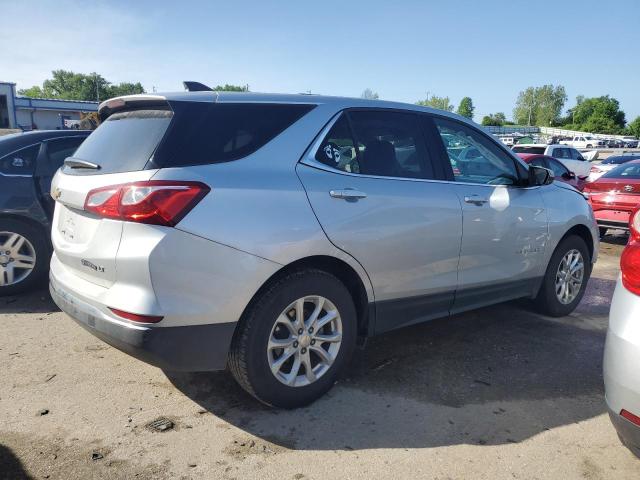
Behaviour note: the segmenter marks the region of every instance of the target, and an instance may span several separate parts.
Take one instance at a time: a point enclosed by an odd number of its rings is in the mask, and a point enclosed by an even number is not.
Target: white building
[[[16,95],[15,83],[0,81],[0,128],[19,128],[24,130],[39,129],[67,129],[76,120],[80,120],[80,113],[97,112],[98,102],[67,100],[58,100],[34,98]]]

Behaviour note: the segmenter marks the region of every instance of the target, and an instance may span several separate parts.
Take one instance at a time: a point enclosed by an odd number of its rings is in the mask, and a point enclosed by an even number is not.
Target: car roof
[[[3,136],[0,136],[0,155],[12,152],[18,149],[23,148],[50,139],[64,137],[87,136],[92,132],[89,130],[35,130],[33,131],[16,133]]]
[[[410,110],[422,112],[432,113],[453,118],[478,126],[467,118],[450,112],[414,104],[381,100],[374,100],[359,98],[317,95],[313,94],[291,94],[244,92],[210,91],[204,91],[190,92],[184,91],[182,92],[174,92],[151,94],[132,95],[117,97],[102,102],[99,106],[99,112],[109,108],[109,104],[120,101],[130,102],[143,101],[184,101],[222,103],[278,103],[324,105],[333,105],[340,109],[345,108],[362,107]]]

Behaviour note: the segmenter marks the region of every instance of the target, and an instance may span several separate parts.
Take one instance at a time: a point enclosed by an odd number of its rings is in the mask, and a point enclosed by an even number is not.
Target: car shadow
[[[29,475],[23,467],[20,461],[12,451],[11,449],[4,445],[0,444],[0,478],[15,480],[28,480],[34,478]]]
[[[490,307],[396,331],[371,339],[366,349],[358,351],[343,377],[327,395],[308,407],[287,411],[267,408],[249,397],[226,372],[189,374],[164,372],[176,387],[206,410],[251,434],[288,448],[322,450],[386,448],[411,448],[463,444],[499,444],[519,442],[549,429],[582,421],[605,412],[601,371],[607,313],[593,297],[603,291],[612,293],[614,280],[593,279],[585,298],[585,312],[554,320],[534,313],[529,302],[519,301]]]
[[[41,313],[45,314],[60,311],[51,298],[47,287],[41,287],[31,292],[20,294],[0,297],[0,314],[15,313]]]

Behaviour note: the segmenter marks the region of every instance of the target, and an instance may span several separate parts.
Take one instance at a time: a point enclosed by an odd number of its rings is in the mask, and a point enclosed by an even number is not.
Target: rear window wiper
[[[67,158],[64,162],[64,165],[70,168],[75,169],[101,169],[100,165],[88,161],[71,158]]]

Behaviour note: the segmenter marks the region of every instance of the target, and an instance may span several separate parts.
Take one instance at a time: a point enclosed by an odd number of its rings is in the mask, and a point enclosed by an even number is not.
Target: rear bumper
[[[625,418],[620,415],[609,408],[608,408],[610,419],[624,445],[633,453],[640,458],[640,428],[636,426]]]
[[[110,345],[138,359],[167,371],[203,371],[220,370],[226,367],[227,355],[235,328],[236,322],[169,327],[151,327],[109,317],[103,312],[63,286],[51,274],[50,281],[50,292],[54,302],[80,325],[94,335]]]
[[[603,219],[597,219],[597,223],[599,227],[603,227],[607,228],[624,230],[628,230],[629,228],[628,222],[620,222]]]

